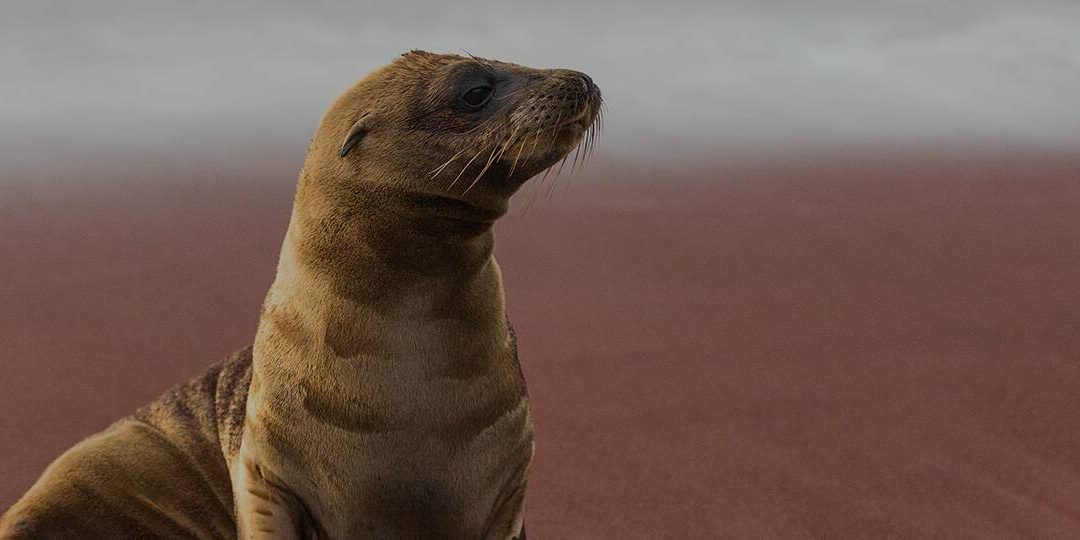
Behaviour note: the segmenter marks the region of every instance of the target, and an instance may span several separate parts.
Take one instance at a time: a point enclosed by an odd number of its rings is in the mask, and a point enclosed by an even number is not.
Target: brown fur
[[[151,404],[70,449],[49,466],[39,481],[0,520],[0,538],[75,538],[98,539],[133,538],[235,538],[232,492],[226,461],[238,452],[243,428],[244,410],[251,371],[251,351],[249,347],[210,369],[201,376],[171,390]]]
[[[79,537],[102,537],[291,538],[523,538],[521,517],[526,477],[532,454],[532,429],[513,334],[505,319],[500,274],[493,257],[493,222],[506,211],[508,200],[524,181],[559,161],[581,141],[590,142],[600,94],[586,76],[565,70],[539,70],[487,60],[414,51],[363,79],[331,105],[318,128],[300,176],[291,222],[282,248],[277,277],[266,298],[254,347],[63,454],[0,523],[0,537],[45,537],[78,531]],[[479,110],[470,109],[461,96],[471,88],[491,86],[491,99]]]

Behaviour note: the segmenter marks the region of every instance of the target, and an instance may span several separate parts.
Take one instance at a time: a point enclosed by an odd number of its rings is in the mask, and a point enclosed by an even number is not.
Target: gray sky
[[[601,151],[616,156],[651,156],[659,153],[730,152],[837,144],[984,143],[1080,148],[1080,2],[1043,0],[898,2],[779,0],[610,2],[399,1],[379,4],[368,2],[197,2],[4,0],[0,7],[0,169],[46,167],[45,155],[92,155],[98,151],[143,150],[182,154],[289,145],[301,153],[324,107],[351,82],[409,48],[471,53],[536,66],[576,68],[590,73],[600,85],[609,108]]]

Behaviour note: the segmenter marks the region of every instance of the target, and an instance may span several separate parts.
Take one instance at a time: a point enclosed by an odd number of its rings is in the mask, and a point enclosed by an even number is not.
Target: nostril
[[[584,73],[577,72],[577,75],[584,81],[587,92],[591,92],[595,90],[595,85],[591,77]]]

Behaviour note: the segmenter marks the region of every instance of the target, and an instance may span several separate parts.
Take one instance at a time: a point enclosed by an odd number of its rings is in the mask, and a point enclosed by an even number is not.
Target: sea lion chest
[[[340,362],[319,369],[275,374],[272,382],[253,377],[256,413],[249,426],[256,451],[290,491],[301,500],[316,523],[331,537],[422,538],[436,531],[444,537],[482,538],[502,522],[520,519],[520,501],[532,452],[532,430],[527,400],[514,349],[509,349],[503,361],[494,362],[463,377],[451,377],[434,362],[408,362],[367,358],[365,362]]]

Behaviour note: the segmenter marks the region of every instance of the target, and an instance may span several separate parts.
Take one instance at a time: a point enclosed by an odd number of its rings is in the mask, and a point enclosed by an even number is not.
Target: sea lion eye
[[[489,85],[481,85],[473,88],[467,91],[462,97],[463,103],[469,107],[475,109],[479,109],[486,105],[490,98],[492,93],[492,87]]]

